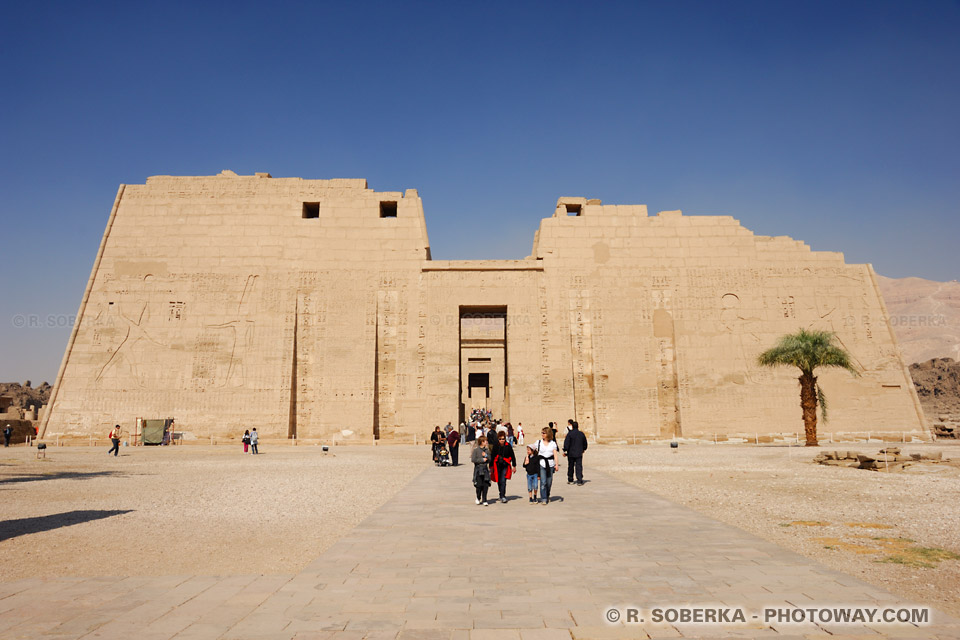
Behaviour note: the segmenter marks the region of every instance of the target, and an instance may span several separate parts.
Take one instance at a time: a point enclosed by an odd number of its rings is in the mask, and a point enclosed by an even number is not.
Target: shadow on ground
[[[133,510],[77,510],[52,515],[11,520],[0,521],[0,542],[19,536],[51,530],[106,518],[131,512]]]
[[[28,482],[51,480],[76,479],[80,480],[98,477],[121,476],[126,474],[114,471],[81,472],[67,471],[62,472],[57,472],[19,475],[5,478],[0,478],[0,485]]]

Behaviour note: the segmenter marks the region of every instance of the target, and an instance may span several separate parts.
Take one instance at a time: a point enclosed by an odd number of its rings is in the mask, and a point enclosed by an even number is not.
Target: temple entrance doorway
[[[460,420],[464,421],[473,408],[489,410],[495,418],[509,419],[507,379],[507,352],[506,348],[507,328],[507,307],[469,307],[461,306],[460,311]]]
[[[488,400],[490,396],[489,372],[480,373],[471,371],[468,375],[468,395],[470,399],[469,404],[471,408],[488,409]]]

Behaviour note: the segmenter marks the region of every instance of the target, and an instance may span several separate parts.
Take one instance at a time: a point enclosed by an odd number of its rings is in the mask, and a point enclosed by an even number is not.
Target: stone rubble
[[[943,464],[960,467],[960,460],[943,459],[942,452],[938,451],[926,453],[902,453],[901,447],[888,447],[881,449],[876,455],[868,455],[853,451],[825,451],[818,454],[812,461],[821,465],[846,467],[885,472],[901,472],[906,468],[919,464]]]

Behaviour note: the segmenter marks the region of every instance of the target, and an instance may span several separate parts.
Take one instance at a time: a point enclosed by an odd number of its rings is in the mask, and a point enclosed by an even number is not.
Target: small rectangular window
[[[380,218],[397,218],[397,201],[380,201]]]
[[[312,219],[319,218],[320,208],[320,202],[304,202],[302,209],[302,217],[305,219]]]
[[[581,204],[565,204],[568,217],[569,216],[581,216]]]

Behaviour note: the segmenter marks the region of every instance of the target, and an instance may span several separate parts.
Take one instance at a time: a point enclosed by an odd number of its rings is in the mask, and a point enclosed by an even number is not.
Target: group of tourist
[[[434,462],[440,466],[459,464],[459,449],[462,442],[471,443],[470,462],[474,465],[473,482],[476,492],[476,505],[489,505],[488,492],[493,483],[497,485],[499,502],[506,503],[507,481],[512,478],[518,467],[518,458],[513,448],[515,444],[524,445],[522,423],[515,430],[512,425],[493,418],[489,411],[476,409],[471,412],[468,422],[460,424],[458,430],[449,423],[442,429],[437,425],[430,436]],[[532,504],[549,504],[553,483],[553,475],[561,470],[561,456],[568,458],[567,484],[584,485],[582,459],[589,444],[577,421],[569,419],[562,449],[557,441],[557,430],[553,422],[542,429],[540,439],[525,448],[521,462],[527,481],[528,502]]]
[[[570,420],[562,451],[556,442],[556,430],[552,423],[541,430],[541,439],[527,446],[522,464],[527,478],[528,502],[549,505],[554,475],[561,470],[560,456],[568,457],[570,461],[568,468],[568,484],[574,484],[574,474],[576,474],[576,485],[583,485],[582,457],[588,445],[585,435],[580,430],[576,421]],[[488,505],[488,490],[493,482],[497,483],[500,503],[506,503],[506,484],[517,468],[517,458],[504,432],[494,432],[495,436],[489,439],[482,434],[478,439],[478,445],[470,457],[474,465],[473,483],[476,489],[476,504]]]
[[[258,449],[259,435],[255,427],[251,430],[245,430],[241,440],[243,445],[243,451],[245,454],[249,453],[255,455],[259,453]]]
[[[522,423],[518,423],[516,428],[509,422],[504,423],[502,420],[493,418],[492,414],[489,410],[472,409],[468,422],[460,424],[461,434],[465,442],[473,442],[482,436],[487,437],[488,441],[495,439],[490,432],[505,433],[509,444],[523,444],[524,438]]]
[[[490,442],[496,441],[496,435],[504,434],[508,445],[523,444],[523,432],[522,423],[515,429],[512,424],[493,417],[491,412],[485,410],[473,409],[467,422],[461,422],[458,428],[453,427],[449,421],[443,429],[437,425],[429,437],[433,462],[439,466],[459,466],[459,450],[462,443],[470,443],[474,449],[479,438],[484,437]]]
[[[461,434],[448,423],[442,432],[438,425],[430,436],[431,449],[434,463],[440,466],[452,465],[457,467],[459,463],[459,448],[461,440]]]

